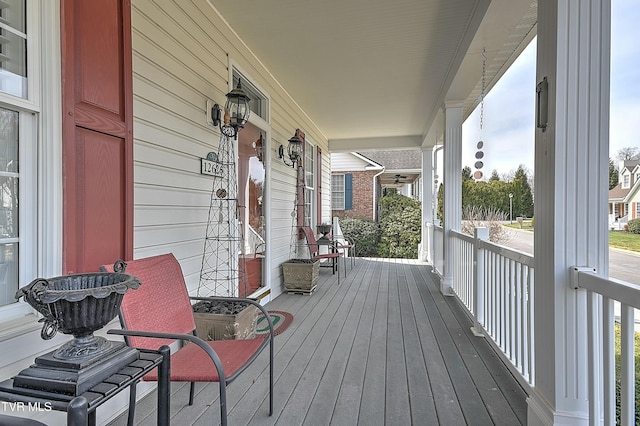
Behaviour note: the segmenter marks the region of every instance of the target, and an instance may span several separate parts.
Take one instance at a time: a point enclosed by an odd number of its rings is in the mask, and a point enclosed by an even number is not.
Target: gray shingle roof
[[[420,150],[392,150],[388,151],[373,151],[359,152],[357,153],[391,170],[404,169],[420,169],[422,166],[422,158]]]

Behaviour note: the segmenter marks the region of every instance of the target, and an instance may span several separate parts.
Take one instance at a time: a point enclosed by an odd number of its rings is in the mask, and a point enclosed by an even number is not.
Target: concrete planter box
[[[317,284],[319,275],[320,261],[318,260],[304,259],[292,259],[282,264],[284,277],[284,282],[286,290],[298,290],[311,291]]]
[[[256,306],[244,304],[239,305],[234,302],[199,302],[194,305],[194,318],[198,336],[205,340],[224,340],[247,339],[254,338],[256,329],[257,318],[260,311]],[[209,310],[209,312],[196,312],[199,310]]]

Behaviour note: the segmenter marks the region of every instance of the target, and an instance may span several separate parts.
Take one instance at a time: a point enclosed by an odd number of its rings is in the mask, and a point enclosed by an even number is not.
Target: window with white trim
[[[331,200],[332,210],[345,210],[345,174],[337,174],[331,176]]]
[[[0,321],[12,319],[34,311],[25,303],[16,301],[14,296],[18,288],[27,284],[37,275],[37,197],[38,119],[39,105],[38,86],[40,61],[38,44],[41,28],[39,24],[41,3],[33,0],[0,0]]]
[[[0,91],[23,99],[27,99],[27,55],[26,0],[2,0],[0,3]]]
[[[233,87],[236,87],[240,78],[242,78],[242,88],[249,98],[249,108],[252,113],[266,121],[268,121],[268,98],[254,85],[245,77],[241,75],[234,67],[233,72]]]
[[[305,225],[308,226],[315,227],[316,223],[315,212],[316,197],[315,195],[316,181],[315,146],[308,141],[306,141],[304,164],[305,182],[305,202],[304,209]]]
[[[625,174],[624,173],[623,178],[622,188],[629,188],[630,186],[630,176],[629,174]]]

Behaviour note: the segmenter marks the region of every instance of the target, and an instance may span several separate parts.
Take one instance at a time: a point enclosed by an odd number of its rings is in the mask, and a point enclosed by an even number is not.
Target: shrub
[[[501,225],[507,219],[507,215],[503,212],[496,209],[473,206],[466,206],[463,211],[462,232],[472,235],[474,234],[474,228],[479,227],[486,227],[489,231],[489,241],[496,243],[507,242],[511,237],[510,230]]]
[[[375,257],[377,254],[377,246],[380,236],[379,226],[372,220],[353,218],[345,218],[339,218],[340,227],[345,238],[347,240],[355,243],[354,256],[362,256]]]
[[[636,234],[640,234],[640,219],[633,219],[628,221],[628,232],[634,233]]]
[[[398,194],[392,194],[381,198],[380,202],[381,208],[380,241],[378,245],[378,257],[418,259],[418,245],[421,239],[421,202]]]

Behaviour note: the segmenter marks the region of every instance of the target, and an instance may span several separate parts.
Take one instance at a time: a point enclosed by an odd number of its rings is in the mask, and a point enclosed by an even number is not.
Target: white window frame
[[[307,137],[305,142],[304,159],[304,170],[305,174],[304,178],[305,190],[305,198],[304,215],[305,225],[311,226],[313,230],[317,224],[316,211],[317,198],[316,195],[317,181],[318,177],[316,175],[316,145]],[[309,185],[309,181],[311,181],[311,185]]]
[[[331,177],[331,210],[345,210],[345,174],[333,174]],[[334,185],[334,178],[341,180],[342,184],[342,191],[338,191]],[[334,199],[337,199],[337,194],[341,194],[341,199],[342,205],[338,206],[334,204]]]
[[[622,188],[625,189],[629,188],[630,186],[630,175],[627,173],[626,172],[623,176]]]
[[[19,173],[19,279],[18,288],[23,287],[39,276],[48,277],[61,275],[62,259],[62,114],[60,39],[60,2],[44,0],[27,0],[27,98],[23,99],[0,92],[0,106],[20,112],[19,130],[20,134],[19,145],[20,166]],[[0,330],[4,322],[19,319],[31,322],[35,311],[30,305],[22,301],[0,307]],[[41,111],[48,111],[42,116]]]

